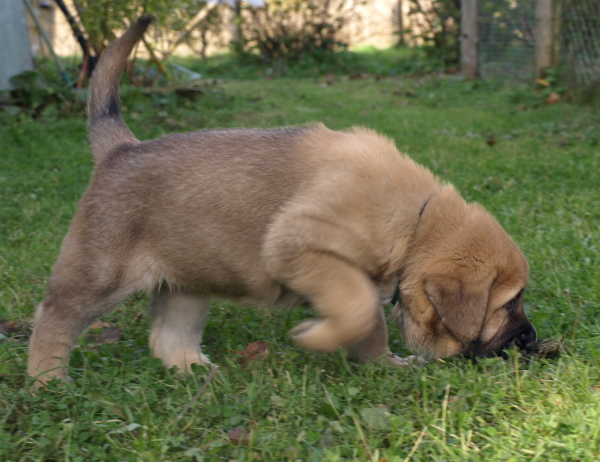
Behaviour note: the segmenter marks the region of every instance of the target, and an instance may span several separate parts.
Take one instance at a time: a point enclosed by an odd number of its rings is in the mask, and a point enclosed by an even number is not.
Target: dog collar
[[[424,203],[421,208],[419,214],[419,220],[423,214],[426,207],[433,196],[430,196]]]
[[[394,292],[394,293],[390,302],[391,305],[394,306],[400,301],[401,293],[400,294],[399,281]],[[427,198],[427,199],[423,204],[419,212],[419,221],[423,214],[425,209],[429,202],[435,194],[434,192],[434,194]]]
[[[392,306],[395,306],[400,300],[400,295],[399,282],[396,286],[396,289],[390,302]]]

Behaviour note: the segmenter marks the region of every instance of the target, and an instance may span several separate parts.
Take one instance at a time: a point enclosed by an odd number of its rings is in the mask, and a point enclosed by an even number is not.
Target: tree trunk
[[[394,26],[395,32],[397,35],[396,46],[400,46],[404,45],[405,41],[404,36],[404,27],[403,0],[395,0],[393,10]]]

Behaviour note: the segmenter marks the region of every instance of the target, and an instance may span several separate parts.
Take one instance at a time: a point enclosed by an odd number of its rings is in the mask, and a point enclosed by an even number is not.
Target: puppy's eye
[[[504,305],[504,307],[507,311],[512,312],[517,308],[519,302],[523,295],[524,290],[521,290],[516,296]]]

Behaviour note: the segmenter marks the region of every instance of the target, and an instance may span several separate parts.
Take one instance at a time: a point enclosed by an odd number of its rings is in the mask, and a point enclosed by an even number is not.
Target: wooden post
[[[24,6],[22,1],[6,0],[0,0],[0,90],[6,90],[12,88],[9,78],[24,71],[33,69],[33,63],[30,46],[29,35]]]
[[[234,0],[232,4],[231,12],[230,27],[230,44],[236,52],[242,51],[242,33],[241,24],[242,0]]]
[[[553,0],[537,0],[535,15],[535,78],[543,77],[546,70],[553,67],[555,64],[554,28],[553,13]]]
[[[478,44],[479,40],[478,35],[478,0],[461,0],[461,42],[460,46],[461,56],[461,72],[463,76],[473,78],[478,77]]]
[[[395,46],[400,46],[404,45],[404,32],[405,28],[404,25],[404,21],[403,0],[395,0],[393,8],[393,24],[395,27],[395,33],[397,34],[397,38],[395,42]]]

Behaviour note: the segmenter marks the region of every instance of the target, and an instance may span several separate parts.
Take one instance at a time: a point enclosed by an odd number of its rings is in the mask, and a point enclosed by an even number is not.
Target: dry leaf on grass
[[[242,357],[241,363],[242,367],[247,367],[250,362],[256,360],[261,360],[265,358],[269,353],[268,346],[268,342],[264,341],[258,341],[251,343],[246,347],[244,351],[240,351],[232,350],[232,352],[241,355]]]
[[[249,440],[249,434],[248,430],[241,426],[237,426],[228,432],[228,437],[231,442],[237,445],[242,444],[248,444]]]
[[[551,83],[546,79],[538,78],[537,80],[536,78],[536,83],[545,87],[550,87],[551,85]]]
[[[110,325],[103,328],[98,334],[96,339],[97,343],[102,344],[108,344],[115,343],[121,340],[123,334],[122,330],[115,326]]]
[[[90,327],[89,329],[92,330],[98,330],[106,327],[110,327],[111,325],[110,323],[103,321],[95,321]]]
[[[16,329],[17,325],[16,321],[0,320],[0,334],[1,334],[7,337]]]
[[[0,332],[1,338],[10,338],[15,341],[19,343],[27,341],[31,334],[32,326],[31,321],[25,321],[19,324],[17,321],[0,320]]]
[[[552,104],[556,103],[560,100],[560,96],[558,93],[554,92],[552,92],[545,101],[545,104],[549,105]]]

